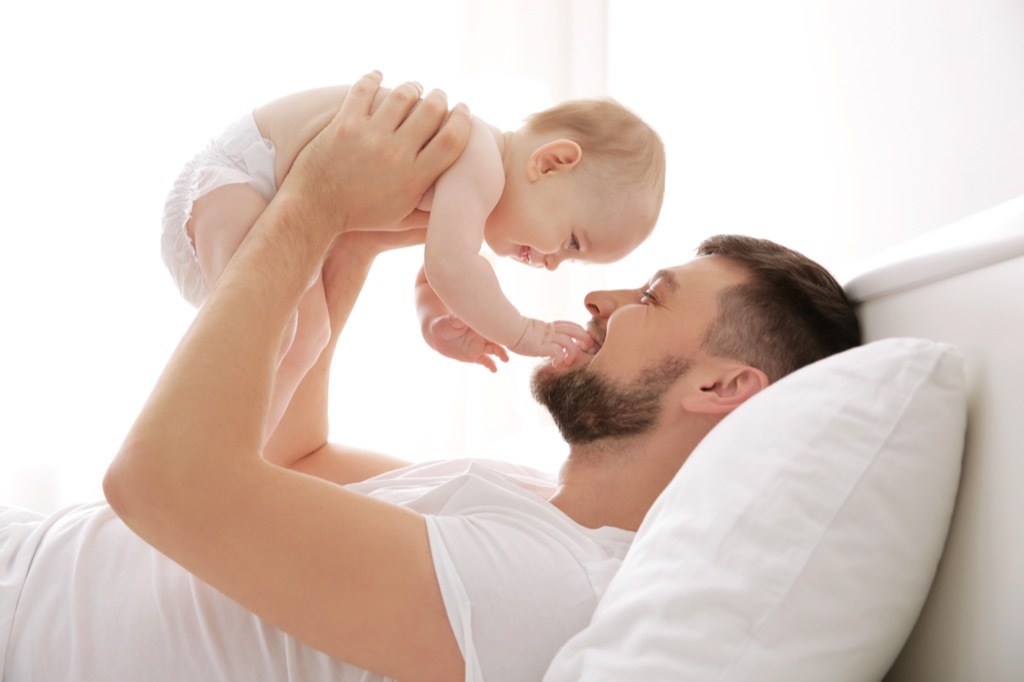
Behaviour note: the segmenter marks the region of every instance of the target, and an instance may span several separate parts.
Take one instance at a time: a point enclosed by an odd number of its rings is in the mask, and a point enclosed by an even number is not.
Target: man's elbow
[[[132,491],[134,487],[129,481],[131,477],[130,467],[126,463],[123,450],[115,458],[107,468],[102,483],[102,488],[105,499],[116,514],[123,519],[131,514],[131,510],[134,505]]]
[[[141,453],[124,444],[107,469],[102,482],[103,494],[108,504],[121,519],[131,526],[143,520],[144,515],[157,509],[167,500],[160,499],[166,494],[167,486],[153,484],[158,475],[148,470]]]

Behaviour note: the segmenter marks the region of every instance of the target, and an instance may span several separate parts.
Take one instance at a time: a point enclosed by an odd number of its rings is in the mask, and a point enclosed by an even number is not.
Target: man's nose
[[[633,298],[630,297],[631,291],[627,290],[601,290],[588,293],[584,299],[584,304],[590,314],[596,318],[606,318],[612,314],[617,308],[625,304],[632,302]]]

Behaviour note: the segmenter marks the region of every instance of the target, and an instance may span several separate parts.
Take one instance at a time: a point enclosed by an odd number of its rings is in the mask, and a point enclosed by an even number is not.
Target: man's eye
[[[580,247],[577,237],[574,235],[572,235],[569,245],[569,249],[578,251]]]

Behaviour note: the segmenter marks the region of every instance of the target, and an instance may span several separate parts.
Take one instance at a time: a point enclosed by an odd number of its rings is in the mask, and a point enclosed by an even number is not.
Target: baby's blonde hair
[[[664,145],[658,134],[638,116],[620,103],[610,98],[569,100],[527,117],[525,128],[537,134],[559,134],[576,142],[584,152],[579,166],[599,182],[616,182],[638,188],[650,187],[655,193],[655,213],[659,212],[664,194],[666,161]]]

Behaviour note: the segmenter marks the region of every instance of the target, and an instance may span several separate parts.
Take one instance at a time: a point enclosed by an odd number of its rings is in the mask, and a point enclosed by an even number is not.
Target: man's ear
[[[767,376],[762,370],[746,365],[731,365],[709,376],[699,383],[696,390],[685,395],[683,399],[683,406],[687,411],[697,413],[726,415],[770,384]]]
[[[537,148],[531,155],[528,161],[527,176],[530,181],[534,181],[543,176],[571,170],[578,164],[582,157],[582,149],[576,142],[566,139],[559,139],[547,143]]]

